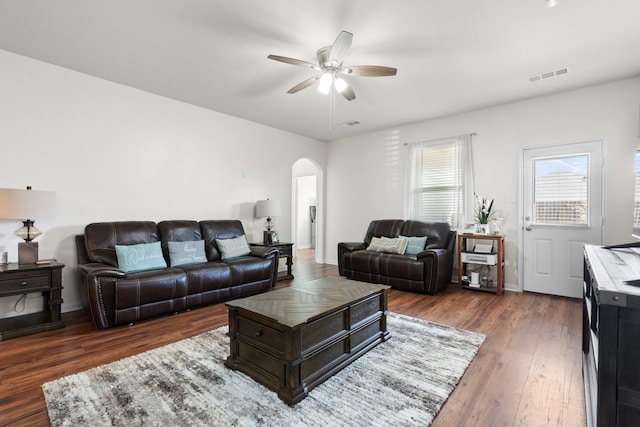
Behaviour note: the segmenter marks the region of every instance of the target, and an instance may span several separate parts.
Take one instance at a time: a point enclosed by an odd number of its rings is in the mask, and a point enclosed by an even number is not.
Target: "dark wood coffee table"
[[[335,277],[331,277],[227,302],[229,313],[230,354],[225,363],[227,367],[241,371],[277,393],[280,398],[289,405],[293,405],[305,398],[310,390],[330,377],[379,343],[389,338],[386,321],[388,286],[371,284]]]

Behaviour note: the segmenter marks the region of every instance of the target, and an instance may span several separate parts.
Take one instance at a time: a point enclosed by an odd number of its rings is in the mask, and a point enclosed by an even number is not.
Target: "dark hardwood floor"
[[[485,334],[487,338],[461,380],[434,421],[432,426],[586,426],[581,368],[581,301],[527,293],[522,294],[507,292],[502,296],[467,290],[460,290],[453,286],[434,296],[391,290],[389,298],[389,310]],[[212,306],[109,330],[96,331],[84,312],[64,313],[65,328],[0,342],[0,425],[41,426],[49,424],[41,385],[46,382],[151,349],[225,325],[227,321],[227,310],[223,303]],[[301,251],[294,262],[295,283],[326,276],[337,276],[337,266],[314,264],[312,250]],[[292,280],[279,282],[278,287],[288,286]]]

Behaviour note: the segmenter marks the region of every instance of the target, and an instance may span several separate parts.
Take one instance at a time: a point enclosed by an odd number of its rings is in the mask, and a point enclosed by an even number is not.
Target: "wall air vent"
[[[355,121],[350,121],[342,123],[341,122],[341,126],[346,128],[360,124],[361,123],[357,120],[353,120]]]
[[[568,67],[563,67],[565,68],[557,69],[557,70],[540,73],[529,77],[528,80],[532,83],[547,79],[553,77],[567,74],[568,72]]]

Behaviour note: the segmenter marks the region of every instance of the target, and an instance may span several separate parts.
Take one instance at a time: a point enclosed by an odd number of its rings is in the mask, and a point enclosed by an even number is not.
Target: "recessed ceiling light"
[[[545,0],[547,7],[551,8],[557,6],[558,4],[558,0]]]

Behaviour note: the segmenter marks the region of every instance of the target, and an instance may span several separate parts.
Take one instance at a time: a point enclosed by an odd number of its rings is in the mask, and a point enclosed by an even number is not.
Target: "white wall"
[[[607,202],[606,244],[631,240],[634,174],[634,156],[638,130],[638,115],[640,104],[640,77],[588,88],[414,124],[384,131],[330,142],[327,162],[326,243],[327,263],[337,263],[336,246],[339,241],[361,241],[370,220],[385,218],[403,218],[403,193],[405,166],[407,150],[403,144],[472,132],[476,132],[473,143],[476,191],[480,195],[495,199],[495,205],[504,219],[504,228],[506,232],[506,285],[512,288],[517,287],[517,271],[519,219],[519,200],[520,158],[522,148],[535,146],[604,138],[608,145],[606,172]]]
[[[263,220],[254,218],[255,200],[267,198],[279,199],[282,203],[282,215],[278,220],[281,240],[289,242],[291,230],[292,166],[297,159],[308,158],[325,168],[327,144],[237,118],[161,97],[0,50],[0,188],[25,188],[28,184],[35,189],[55,191],[57,195],[57,214],[51,218],[35,218],[36,225],[45,233],[38,238],[41,258],[54,258],[66,264],[63,274],[63,311],[80,308],[76,277],[74,235],[82,232],[85,225],[95,221],[186,219],[241,219],[249,240],[260,240]],[[18,238],[12,234],[21,225],[18,221],[0,220],[0,251],[8,250],[10,262],[16,262]],[[13,314],[14,297],[0,299],[0,317]],[[26,312],[37,310],[38,301],[30,301]]]
[[[34,218],[44,234],[38,238],[41,258],[55,258],[67,265],[63,274],[63,311],[79,308],[73,238],[88,222],[113,220],[214,219],[234,218],[242,220],[250,239],[261,239],[262,219],[254,219],[254,201],[268,197],[281,200],[283,217],[277,218],[282,241],[291,240],[291,233],[292,165],[301,157],[316,162],[324,173],[319,178],[318,220],[323,221],[325,232],[317,238],[327,262],[336,263],[336,246],[339,241],[361,241],[370,219],[403,217],[403,192],[406,150],[403,144],[475,131],[474,143],[477,193],[495,198],[507,231],[507,285],[517,282],[518,205],[508,201],[519,196],[519,158],[522,147],[603,138],[607,139],[608,243],[627,241],[631,227],[633,199],[633,162],[638,129],[638,109],[640,105],[640,78],[631,79],[339,140],[327,144],[78,73],[0,50],[0,187],[49,190],[57,192],[57,212],[54,218]],[[9,251],[9,260],[15,263],[18,239],[12,234],[21,224],[16,221],[0,220],[0,249]],[[13,314],[14,297],[0,299],[0,317]],[[29,300],[27,310],[38,308],[38,301]]]

